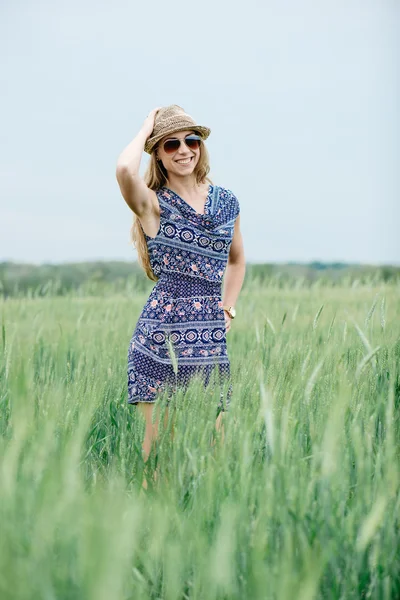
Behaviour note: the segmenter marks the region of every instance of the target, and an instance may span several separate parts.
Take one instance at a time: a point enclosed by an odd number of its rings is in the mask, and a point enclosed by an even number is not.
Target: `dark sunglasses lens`
[[[185,138],[185,142],[188,147],[193,150],[198,149],[200,146],[201,142],[201,138],[197,136],[188,136]]]
[[[166,153],[172,153],[177,151],[180,145],[180,141],[177,139],[169,139],[171,140],[166,141],[163,146]]]

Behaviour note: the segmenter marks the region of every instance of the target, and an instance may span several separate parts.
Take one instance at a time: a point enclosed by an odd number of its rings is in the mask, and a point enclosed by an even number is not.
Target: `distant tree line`
[[[50,295],[61,296],[70,294],[93,295],[100,295],[108,293],[121,293],[140,292],[150,290],[154,283],[147,278],[137,262],[111,261],[107,262],[88,262],[57,264],[45,264],[37,265],[8,262],[0,263],[0,297],[26,296],[37,297]],[[244,285],[273,284],[279,286],[301,285],[308,286],[319,280],[323,284],[332,286],[345,283],[351,284],[358,283],[400,282],[400,267],[392,266],[375,266],[339,263],[312,262],[307,264],[296,263],[276,264],[268,263],[258,264],[248,263]]]

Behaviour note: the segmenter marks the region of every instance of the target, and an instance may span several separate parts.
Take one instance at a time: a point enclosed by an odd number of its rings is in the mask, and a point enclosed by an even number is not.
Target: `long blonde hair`
[[[144,270],[148,278],[154,281],[158,280],[151,267],[149,254],[146,239],[140,222],[136,214],[134,214],[131,230],[131,239],[134,246],[137,251],[139,263]],[[150,160],[144,175],[144,181],[149,188],[155,191],[159,189],[168,182],[168,174],[161,160],[157,161],[155,148],[150,156]],[[212,185],[212,180],[207,176],[210,170],[209,161],[209,155],[205,145],[201,142],[199,160],[194,170],[197,184],[208,182]]]

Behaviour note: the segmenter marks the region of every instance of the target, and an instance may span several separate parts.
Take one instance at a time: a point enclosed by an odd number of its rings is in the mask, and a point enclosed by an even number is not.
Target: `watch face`
[[[230,312],[232,316],[233,319],[236,315],[236,311],[234,307],[230,307]]]

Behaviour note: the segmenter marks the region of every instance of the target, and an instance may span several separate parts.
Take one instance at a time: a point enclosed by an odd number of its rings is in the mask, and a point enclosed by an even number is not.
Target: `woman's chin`
[[[178,176],[186,176],[191,175],[194,171],[194,167],[191,166],[191,168],[179,169],[174,170],[174,174]]]

